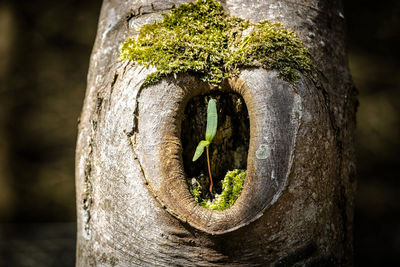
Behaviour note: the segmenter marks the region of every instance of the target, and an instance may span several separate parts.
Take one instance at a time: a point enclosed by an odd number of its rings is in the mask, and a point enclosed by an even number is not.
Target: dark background
[[[37,0],[23,1],[0,1],[0,266],[74,266],[75,221],[74,154],[77,121],[84,97],[90,52],[94,41],[101,1]],[[345,12],[348,28],[348,47],[350,67],[359,95],[360,104],[357,116],[357,133],[358,189],[355,214],[355,266],[400,266],[400,182],[398,176],[400,140],[400,1],[377,1],[345,0]]]

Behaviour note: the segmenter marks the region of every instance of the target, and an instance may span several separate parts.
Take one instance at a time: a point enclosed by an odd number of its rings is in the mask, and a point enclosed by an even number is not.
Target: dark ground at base
[[[56,266],[58,267],[75,266],[76,223],[41,223],[39,224],[0,224],[0,267],[41,267]]]

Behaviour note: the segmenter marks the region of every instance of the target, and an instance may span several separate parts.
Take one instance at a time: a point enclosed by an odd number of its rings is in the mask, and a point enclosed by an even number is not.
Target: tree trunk
[[[302,76],[297,83],[289,83],[281,80],[276,72],[257,68],[242,70],[238,78],[228,80],[218,92],[189,75],[167,78],[155,85],[142,88],[141,84],[151,70],[119,59],[119,46],[127,37],[135,34],[140,26],[162,18],[160,14],[186,1],[182,0],[168,1],[104,0],[96,40],[91,59],[86,96],[80,121],[76,158],[77,213],[78,217],[77,266],[241,266],[266,265],[289,266],[300,264],[319,266],[352,266],[352,224],[355,183],[354,178],[355,171],[353,145],[356,104],[355,92],[347,67],[344,37],[344,20],[340,1],[324,0],[279,1],[231,0],[222,1],[225,11],[231,15],[247,19],[254,23],[264,20],[277,21],[296,33],[310,51],[316,66],[313,78]],[[203,95],[216,94],[227,103],[235,97],[241,96],[247,109],[249,122],[237,130],[242,138],[228,133],[230,139],[243,138],[247,151],[240,145],[226,145],[215,159],[215,165],[228,160],[232,164],[247,165],[247,176],[242,194],[230,209],[219,211],[205,209],[196,204],[188,189],[185,173],[191,172],[186,163],[190,145],[199,141],[191,137],[202,128],[187,129],[192,124],[186,119],[189,112],[195,113]],[[245,113],[232,118],[231,124],[236,125],[246,117]],[[247,156],[228,156],[236,153]]]

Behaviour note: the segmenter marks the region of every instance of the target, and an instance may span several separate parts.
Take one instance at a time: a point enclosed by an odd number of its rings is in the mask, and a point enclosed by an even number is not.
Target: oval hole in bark
[[[240,78],[228,80],[227,84],[219,92],[191,76],[183,76],[176,80],[165,80],[142,91],[138,113],[140,117],[137,132],[132,141],[135,142],[134,150],[140,163],[140,170],[150,191],[165,210],[175,217],[197,229],[212,234],[224,234],[249,224],[263,215],[266,209],[277,201],[285,188],[294,157],[294,146],[301,120],[303,108],[302,99],[298,93],[306,86],[311,86],[308,80],[301,78],[297,84],[283,83],[276,72],[260,69],[242,70]],[[197,205],[189,190],[187,182],[188,163],[192,159],[195,147],[200,139],[204,138],[206,121],[205,102],[203,115],[198,114],[203,119],[202,129],[196,129],[197,141],[190,132],[186,123],[195,124],[195,117],[184,116],[188,103],[197,96],[207,97],[220,95],[224,98],[225,93],[239,93],[246,102],[249,120],[249,140],[247,162],[247,174],[242,192],[233,206],[224,210],[210,210]],[[189,139],[194,148],[188,150],[185,138]],[[229,155],[219,152],[217,156],[227,160]],[[228,154],[234,150],[226,150]],[[208,169],[204,166],[203,171]]]
[[[206,156],[205,152],[197,161],[193,162],[192,159],[199,141],[205,139],[205,135],[207,119],[207,103],[210,98],[216,99],[217,103],[218,119],[218,126],[217,133],[209,148],[212,174],[214,183],[214,191],[219,194],[222,192],[222,182],[227,172],[236,169],[246,169],[250,135],[250,126],[249,117],[246,105],[243,98],[238,93],[219,91],[213,91],[212,93],[195,96],[189,100],[185,108],[181,131],[181,138],[183,149],[183,163],[185,172],[189,182],[193,177],[197,177],[203,173],[208,178],[208,172]],[[208,184],[204,191],[208,191]]]

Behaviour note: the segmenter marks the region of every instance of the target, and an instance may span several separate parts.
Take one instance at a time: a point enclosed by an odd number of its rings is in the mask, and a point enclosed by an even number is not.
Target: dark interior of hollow
[[[246,169],[250,135],[250,126],[248,113],[246,105],[240,94],[217,91],[209,94],[196,96],[189,100],[184,112],[181,130],[181,138],[183,149],[183,161],[185,173],[189,179],[203,174],[208,177],[208,171],[205,151],[197,161],[193,162],[192,159],[197,146],[200,141],[205,139],[205,135],[207,119],[207,103],[210,98],[216,99],[217,103],[218,121],[218,126],[216,135],[209,148],[212,175],[216,192],[220,193],[222,189],[220,181],[224,179],[225,174],[229,171],[235,169]]]

